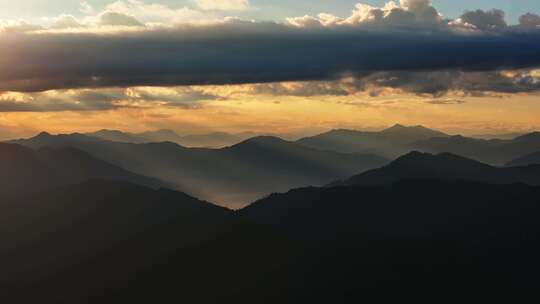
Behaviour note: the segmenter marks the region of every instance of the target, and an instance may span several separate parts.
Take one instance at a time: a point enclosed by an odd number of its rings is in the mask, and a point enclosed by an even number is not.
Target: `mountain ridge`
[[[352,177],[342,182],[336,182],[329,185],[334,186],[339,185],[343,186],[358,185],[376,185],[387,184],[409,179],[425,179],[458,180],[499,184],[503,184],[524,183],[530,185],[540,185],[540,165],[536,166],[520,167],[496,167],[479,162],[478,161],[446,152],[435,155],[433,154],[415,151],[402,156],[389,164],[381,168],[368,171]]]
[[[423,126],[413,126],[409,127],[397,124],[389,128],[375,132],[370,132],[342,129],[331,130],[331,131],[314,136],[300,139],[297,143],[313,148],[324,150],[328,150],[345,153],[366,152],[378,154],[390,158],[395,158],[411,150],[410,145],[421,140],[437,137],[447,137],[448,135],[442,132],[430,129]]]
[[[60,148],[43,147],[38,149],[34,149],[15,144],[0,143],[0,163],[3,169],[0,175],[0,180],[3,186],[1,190],[2,194],[15,194],[19,192],[33,192],[56,186],[82,182],[91,179],[97,179],[127,181],[155,188],[166,187],[167,184],[159,180],[136,174],[122,168],[95,158],[83,151],[72,147]]]
[[[347,177],[355,173],[378,167],[389,162],[385,158],[370,154],[348,154],[314,149],[275,137],[267,136],[256,137],[232,146],[220,149],[188,148],[170,142],[142,144],[121,143],[101,140],[82,135],[61,135],[45,137],[41,136],[14,142],[34,148],[46,146],[59,147],[73,146],[103,160],[139,174],[164,180],[173,185],[175,189],[183,191],[200,198],[223,204],[242,206],[270,193],[283,191],[302,186],[327,184],[333,180]]]

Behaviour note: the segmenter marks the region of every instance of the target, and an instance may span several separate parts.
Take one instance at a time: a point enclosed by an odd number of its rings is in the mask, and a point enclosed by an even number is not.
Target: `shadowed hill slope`
[[[160,187],[166,185],[158,180],[135,174],[113,165],[97,159],[82,151],[74,148],[42,148],[35,150],[20,145],[0,143],[0,183],[1,183],[0,194],[8,195],[20,193],[34,192],[61,185],[84,182],[90,179],[100,179],[130,182],[151,187]]]
[[[540,152],[536,152],[529,154],[511,161],[505,165],[512,167],[513,166],[521,166],[536,165],[540,165]]]
[[[441,293],[448,297],[470,294],[493,296],[540,288],[540,281],[536,274],[540,269],[540,263],[537,257],[540,252],[539,196],[540,188],[523,185],[493,185],[465,182],[414,180],[379,186],[357,186],[297,189],[283,194],[276,194],[257,202],[241,211],[242,216],[286,234],[306,246],[305,258],[297,262],[289,274],[299,294],[306,294],[305,303],[347,303],[358,302],[373,291],[379,299],[394,298],[409,294],[417,299],[438,297]]]
[[[371,170],[355,176],[343,182],[334,183],[333,185],[380,185],[393,183],[401,180],[416,179],[459,180],[498,184],[502,184],[523,183],[531,185],[540,185],[540,166],[501,168],[491,166],[466,158],[448,153],[444,153],[436,155],[426,153],[412,152],[399,158],[388,165],[378,169]]]
[[[60,187],[34,195],[25,195],[0,202],[0,219],[4,228],[0,233],[2,244],[0,251],[0,283],[2,287],[1,298],[11,303],[115,303],[127,301],[131,303],[148,303],[154,300],[164,301],[168,299],[189,303],[214,303],[233,299],[245,294],[246,299],[255,295],[250,293],[256,283],[251,280],[256,277],[261,282],[268,279],[273,271],[283,263],[288,244],[262,228],[235,219],[232,211],[201,201],[181,193],[165,190],[156,190],[125,183],[91,181],[85,183]],[[261,260],[268,260],[263,266]]]

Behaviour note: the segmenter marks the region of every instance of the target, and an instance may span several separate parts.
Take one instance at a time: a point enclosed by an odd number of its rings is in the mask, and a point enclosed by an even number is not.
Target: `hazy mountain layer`
[[[448,137],[444,133],[426,128],[421,126],[411,127],[407,127],[400,125],[396,125],[388,129],[378,132],[365,132],[349,130],[334,130],[326,133],[311,137],[300,139],[297,143],[310,147],[318,149],[347,153],[356,152],[373,153],[390,158],[394,158],[411,151],[411,145],[417,141],[424,140],[436,137]]]
[[[39,191],[56,186],[83,182],[92,179],[101,179],[123,181],[154,187],[160,187],[166,185],[163,182],[132,173],[109,163],[99,160],[80,150],[73,148],[40,148],[36,150],[19,145],[0,143],[0,181],[1,185],[0,194],[7,195]]]
[[[487,163],[498,165],[503,165],[515,159],[540,150],[540,133],[536,132],[521,136],[511,140],[487,140],[468,138],[460,136],[456,136],[441,138],[434,138],[418,142],[413,145],[415,149],[433,153],[437,153],[448,152],[475,159]]]
[[[100,130],[100,131],[84,134],[86,135],[99,138],[105,140],[126,143],[133,143],[137,144],[148,143],[171,142],[187,147],[216,148],[220,148],[233,145],[252,137],[256,136],[256,134],[248,132],[245,133],[231,134],[223,132],[218,132],[203,134],[186,135],[182,136],[171,130],[161,130],[138,133],[123,132],[115,130]]]
[[[15,141],[30,147],[76,147],[96,157],[142,175],[158,178],[172,184],[178,189],[204,199],[233,207],[240,207],[270,193],[287,191],[292,188],[313,185],[323,185],[337,179],[342,179],[363,171],[379,167],[387,163],[387,159],[369,154],[347,154],[317,150],[273,137],[260,137],[251,139],[234,146],[222,149],[190,149],[171,143],[134,144],[105,141],[78,134],[53,136],[42,132],[39,136],[26,140]]]

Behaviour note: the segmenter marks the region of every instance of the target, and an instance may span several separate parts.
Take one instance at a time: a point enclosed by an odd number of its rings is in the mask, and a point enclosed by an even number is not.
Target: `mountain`
[[[369,295],[379,299],[402,298],[404,294],[427,300],[442,294],[450,297],[474,294],[491,297],[500,294],[519,293],[523,290],[540,288],[540,281],[536,274],[540,269],[538,236],[540,232],[538,199],[540,188],[521,184],[507,185],[493,185],[459,181],[412,180],[379,186],[348,186],[324,188],[304,188],[270,196],[257,202],[241,211],[241,216],[281,232],[306,246],[303,257],[295,261],[288,274],[295,281],[294,289],[303,296],[304,303],[357,303]]]
[[[473,138],[488,140],[498,139],[503,140],[511,140],[524,135],[526,134],[522,133],[504,133],[502,134],[481,134],[470,136]]]
[[[161,129],[162,130],[150,131],[136,134],[137,136],[142,138],[146,140],[148,142],[172,142],[176,143],[183,144],[183,138],[175,132],[171,130]]]
[[[532,153],[516,159],[507,163],[506,166],[512,167],[519,166],[540,165],[540,152],[535,152],[533,153]]]
[[[482,183],[422,179],[402,181],[378,186],[348,186],[295,189],[283,194],[274,194],[236,212],[196,199],[183,193],[163,189],[157,190],[122,182],[94,181],[57,187],[38,193],[24,193],[0,202],[0,220],[5,228],[0,231],[0,280],[3,289],[0,297],[10,303],[140,303],[167,302],[190,303],[357,303],[375,296],[382,302],[395,302],[410,294],[418,302],[428,302],[441,295],[450,302],[471,295],[491,300],[504,295],[518,296],[529,290],[540,289],[539,270],[540,188],[521,184],[493,185]]]
[[[39,191],[56,186],[82,182],[92,179],[101,179],[131,182],[152,187],[160,187],[166,185],[158,180],[135,174],[113,165],[97,159],[82,151],[74,148],[50,148],[46,147],[35,150],[20,145],[0,143],[0,165],[2,169],[0,173],[0,184],[1,182],[0,194],[7,195],[23,192],[32,192]]]
[[[105,140],[117,142],[132,143],[143,143],[152,142],[152,141],[139,134],[129,133],[123,132],[116,130],[108,130],[104,129],[95,132],[89,133],[85,133],[85,135]]]
[[[90,133],[86,133],[85,135],[98,138],[104,140],[126,143],[132,143],[137,144],[157,142],[168,142],[181,143],[183,142],[183,138],[173,131],[169,130],[161,130],[151,131],[140,133],[134,133],[124,132],[116,130],[107,130],[105,129]]]
[[[220,148],[233,145],[252,137],[256,136],[256,134],[247,132],[246,133],[232,134],[222,132],[218,132],[203,134],[197,134],[181,136],[171,130],[159,130],[140,133],[131,133],[114,130],[101,130],[99,131],[85,134],[85,135],[98,138],[104,140],[118,142],[139,144],[148,143],[171,142],[188,147],[216,148]]]
[[[259,137],[250,139],[236,145],[221,149],[186,148],[170,142],[142,144],[134,144],[105,141],[77,134],[52,136],[48,134],[42,134],[27,140],[20,140],[15,142],[32,148],[47,147],[74,147],[98,158],[136,173],[166,181],[177,189],[210,201],[237,208],[271,193],[285,191],[292,188],[313,185],[323,185],[337,179],[341,179],[363,171],[379,167],[387,163],[387,159],[369,154],[347,154],[314,149],[273,137]]]
[[[168,190],[155,190],[126,183],[98,181],[91,181],[80,184],[58,187],[38,194],[24,195],[8,200],[3,200],[0,206],[0,220],[4,228],[0,233],[0,259],[2,290],[0,297],[11,303],[118,303],[124,300],[130,303],[150,303],[154,300],[193,303],[215,303],[238,300],[242,294],[246,299],[252,298],[259,282],[269,282],[271,274],[283,262],[287,252],[287,243],[255,225],[236,220],[232,211],[196,199],[185,194]],[[261,303],[274,303],[274,295]],[[278,289],[272,291],[279,294]]]
[[[216,132],[212,133],[193,135],[187,135],[183,137],[184,145],[192,147],[196,147],[219,148],[224,147],[236,144],[251,137],[250,135],[231,134],[220,132]]]
[[[503,165],[515,159],[540,150],[540,133],[534,132],[509,140],[486,140],[470,138],[458,136],[433,138],[417,142],[411,146],[416,150],[433,153],[449,152],[487,163],[498,165]]]
[[[448,137],[444,133],[426,128],[421,126],[407,127],[399,124],[379,132],[365,132],[349,130],[334,130],[326,133],[311,137],[300,139],[298,143],[308,147],[345,153],[360,152],[366,152],[378,154],[390,158],[394,158],[410,151],[410,145],[415,142],[436,137]]]
[[[455,181],[458,180],[497,184],[504,184],[523,183],[531,185],[540,185],[540,166],[501,168],[491,166],[469,159],[449,153],[444,153],[436,155],[426,153],[412,152],[399,158],[386,166],[359,174],[343,182],[333,184],[336,185],[379,185],[390,184],[401,180],[416,179],[424,179],[447,180]]]

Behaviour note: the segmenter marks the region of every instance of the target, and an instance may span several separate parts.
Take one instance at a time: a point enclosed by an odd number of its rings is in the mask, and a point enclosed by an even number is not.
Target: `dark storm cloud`
[[[147,26],[128,16],[102,14],[101,21],[105,20],[106,25],[120,25],[131,29],[108,32],[76,31],[71,32],[53,31],[26,32],[5,30],[0,33],[0,91],[39,91],[55,89],[141,86],[161,86],[215,84],[271,83],[287,81],[321,81],[336,80],[345,76],[357,79],[355,86],[360,89],[370,86],[395,87],[421,94],[436,94],[453,89],[462,89],[466,91],[491,90],[508,92],[538,90],[537,79],[510,79],[500,76],[497,71],[535,68],[540,66],[540,32],[538,16],[529,14],[522,17],[520,26],[508,26],[504,20],[504,13],[496,10],[467,12],[460,19],[453,21],[443,20],[428,0],[406,0],[397,5],[380,8],[358,5],[350,18],[342,19],[330,15],[294,18],[287,24],[230,20],[213,25]],[[297,95],[316,95],[328,90],[335,95],[347,94],[343,89],[318,84],[293,93]],[[288,89],[275,86],[261,89],[281,93]],[[493,80],[488,82],[476,72],[482,72]],[[76,20],[70,20],[69,27],[76,25]]]
[[[449,71],[397,72],[379,72],[362,78],[356,79],[353,84],[360,90],[365,89],[374,84],[379,88],[392,88],[414,93],[419,95],[442,96],[451,91],[459,91],[466,95],[475,96],[481,95],[485,92],[504,93],[509,93],[532,92],[540,90],[540,77],[535,77],[528,71],[501,72],[497,71],[471,71],[467,72],[454,70]]]
[[[387,89],[398,89],[402,91],[428,97],[441,97],[450,92],[457,92],[461,95],[468,96],[484,96],[486,92],[503,94],[535,92],[540,90],[540,73],[536,74],[528,70],[504,71],[475,71],[444,70],[440,71],[406,71],[374,72],[367,75],[362,75],[344,80],[303,82],[291,84],[274,83],[270,84],[259,84],[254,86],[253,93],[289,96],[319,96],[323,95],[342,96],[350,95],[360,92],[366,92],[373,97],[385,94]]]
[[[479,10],[466,12],[461,18],[464,22],[474,25],[477,28],[481,30],[491,30],[505,28],[508,26],[505,20],[505,14],[503,10],[492,9],[494,10],[487,11]]]

